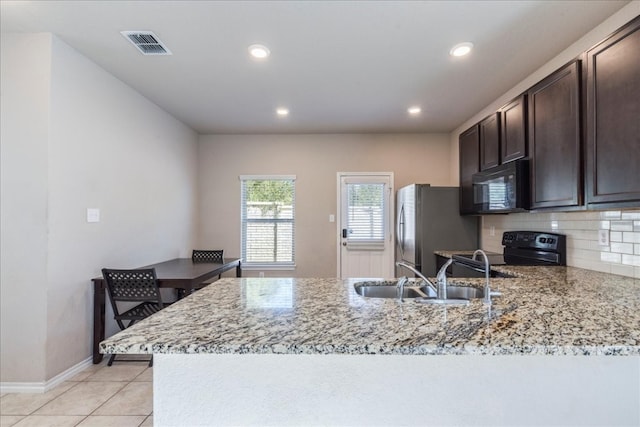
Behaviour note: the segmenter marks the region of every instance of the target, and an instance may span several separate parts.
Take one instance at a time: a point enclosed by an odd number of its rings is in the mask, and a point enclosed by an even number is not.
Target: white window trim
[[[291,271],[296,269],[296,263],[290,264],[271,264],[249,263],[251,264],[242,263],[242,270],[251,271]]]
[[[286,271],[295,270],[297,266],[295,262],[295,226],[296,220],[294,215],[293,221],[294,227],[294,261],[290,263],[279,263],[275,262],[271,263],[260,263],[242,262],[242,270],[251,271],[256,271],[260,270],[265,271]],[[239,175],[239,181],[259,180],[283,180],[296,181],[297,177],[296,175]],[[243,225],[241,219],[241,224],[240,231],[241,251],[243,251],[242,242],[242,231]],[[240,209],[242,214],[242,197],[241,200],[241,205]]]
[[[387,246],[386,236],[389,232],[388,227],[390,224],[388,216],[388,209],[384,209],[390,200],[390,194],[383,194],[382,219],[383,234],[381,238],[377,239],[370,238],[362,239],[348,237],[346,240],[346,249],[360,251],[365,250],[378,251],[385,250]],[[390,191],[386,182],[380,182],[380,179],[376,177],[375,179],[370,175],[360,178],[351,177],[351,179],[344,178],[344,183],[348,186],[355,183],[360,184],[367,182],[370,184],[379,185],[383,185],[383,193]],[[349,206],[350,202],[346,200],[342,200],[343,205]],[[349,192],[344,196],[349,198]],[[342,224],[343,228],[346,224]]]
[[[240,181],[249,180],[291,180],[296,181],[296,175],[240,175],[239,178]]]

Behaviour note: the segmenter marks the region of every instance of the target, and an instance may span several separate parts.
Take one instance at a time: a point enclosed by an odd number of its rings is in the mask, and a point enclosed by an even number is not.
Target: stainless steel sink
[[[387,281],[382,284],[378,285],[359,282],[355,284],[355,289],[356,293],[364,297],[381,298],[398,298],[397,289],[395,282]],[[461,299],[466,300],[484,297],[484,289],[462,286],[447,286],[447,299]],[[411,298],[436,299],[436,294],[428,287],[417,287],[405,286],[403,296],[404,299]]]
[[[447,297],[451,299],[467,299],[484,298],[484,290],[480,288],[469,287],[463,286],[447,286]]]
[[[398,290],[396,286],[389,286],[382,285],[378,286],[361,286],[355,287],[356,293],[364,297],[381,298],[398,298]],[[418,291],[418,288],[405,287],[403,293],[403,298],[429,297],[430,293]]]

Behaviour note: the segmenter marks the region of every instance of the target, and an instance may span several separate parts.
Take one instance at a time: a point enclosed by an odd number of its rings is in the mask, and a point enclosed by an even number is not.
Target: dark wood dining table
[[[192,290],[197,289],[207,280],[234,268],[236,269],[236,277],[241,277],[241,260],[237,258],[224,258],[221,263],[209,262],[195,262],[190,258],[178,258],[139,268],[155,268],[159,288],[167,288],[182,289],[187,296]],[[94,290],[94,320],[93,343],[93,364],[99,364],[104,357],[99,351],[99,343],[105,339],[105,321],[106,285],[103,277],[97,277],[92,279]]]

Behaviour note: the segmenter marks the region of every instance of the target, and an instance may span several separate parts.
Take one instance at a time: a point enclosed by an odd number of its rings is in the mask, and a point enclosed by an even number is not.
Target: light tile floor
[[[136,362],[116,362],[110,367],[106,366],[106,357],[101,364],[92,365],[71,379],[43,394],[7,393],[0,395],[0,427],[65,427],[69,426],[90,427],[140,427],[153,425],[152,404],[152,370],[146,361]]]

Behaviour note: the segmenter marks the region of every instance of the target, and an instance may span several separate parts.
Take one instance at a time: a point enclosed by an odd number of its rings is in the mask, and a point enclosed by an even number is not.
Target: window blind
[[[293,267],[295,260],[295,176],[241,176],[241,221],[242,225],[241,252],[243,265],[247,267],[264,267],[268,268],[287,267]]]
[[[347,201],[348,205],[347,218],[347,247],[360,250],[365,249],[384,249],[386,232],[385,225],[387,222],[385,216],[385,184],[381,183],[347,183]]]

